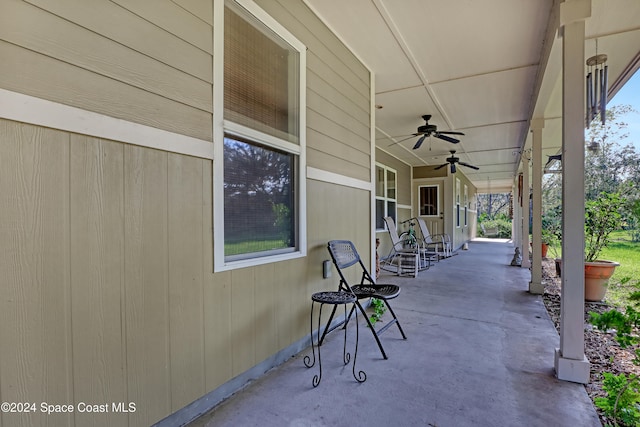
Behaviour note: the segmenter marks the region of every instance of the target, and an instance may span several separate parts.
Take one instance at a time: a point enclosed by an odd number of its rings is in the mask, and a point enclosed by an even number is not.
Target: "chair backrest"
[[[344,270],[358,263],[363,271],[361,283],[364,283],[365,279],[371,283],[375,283],[363,263],[353,243],[347,240],[333,240],[328,242],[328,250],[340,277],[340,287],[350,292],[352,292],[351,288],[344,274]]]
[[[434,243],[424,220],[420,218],[417,218],[417,222],[419,226],[421,233],[422,234],[424,243]]]
[[[402,248],[402,243],[398,234],[396,226],[393,217],[384,217],[384,220],[387,226],[391,241],[394,247],[394,248],[398,249]]]

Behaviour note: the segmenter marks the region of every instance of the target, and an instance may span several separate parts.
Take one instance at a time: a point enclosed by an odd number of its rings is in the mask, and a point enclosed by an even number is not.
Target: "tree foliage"
[[[478,194],[477,201],[478,202],[477,211],[480,221],[486,220],[507,219],[510,217],[511,201],[511,193],[488,193],[486,194]]]
[[[594,201],[606,194],[619,193],[618,208],[621,215],[622,225],[630,230],[634,239],[640,239],[640,154],[633,144],[626,142],[630,135],[627,131],[628,124],[624,118],[638,113],[630,106],[626,105],[619,105],[608,109],[606,115],[607,119],[604,126],[599,120],[595,120],[585,134],[585,141],[587,145],[585,155],[585,197],[588,207],[590,201]],[[562,174],[546,174],[543,179],[543,215],[548,214],[561,215],[562,185]]]

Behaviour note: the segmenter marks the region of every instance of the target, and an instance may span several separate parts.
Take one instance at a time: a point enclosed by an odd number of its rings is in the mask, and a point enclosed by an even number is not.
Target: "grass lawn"
[[[288,247],[282,239],[266,239],[262,240],[251,240],[241,241],[234,243],[225,243],[225,256],[233,255],[251,253],[286,248]]]
[[[607,248],[603,249],[599,257],[601,259],[615,261],[621,264],[616,270],[609,282],[609,288],[607,292],[606,301],[610,304],[625,307],[628,303],[628,295],[634,291],[640,291],[640,242],[632,242],[630,233],[626,231],[618,231],[611,234],[611,243]]]

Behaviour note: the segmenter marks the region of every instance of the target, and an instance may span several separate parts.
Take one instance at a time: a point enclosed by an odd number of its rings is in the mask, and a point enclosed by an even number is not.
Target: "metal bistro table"
[[[345,366],[349,363],[351,355],[346,351],[347,331],[347,325],[348,321],[347,314],[347,305],[351,303],[353,308],[358,301],[354,294],[343,291],[327,291],[312,294],[311,321],[311,340],[313,359],[306,355],[303,360],[306,367],[310,368],[314,366],[316,361],[313,331],[313,315],[315,303],[319,303],[320,307],[318,317],[318,340],[317,344],[318,356],[319,373],[313,377],[313,387],[317,387],[321,380],[322,374],[320,348],[327,333],[343,324],[341,323],[335,326],[330,331],[329,327],[338,306],[343,304],[345,313],[344,330],[343,361]],[[363,370],[357,372],[355,367],[357,355],[359,330],[357,316],[359,310],[351,310],[355,313],[356,333],[356,340],[353,361],[352,373],[357,382],[361,383],[366,381],[366,374]],[[320,335],[320,329],[322,314],[322,309],[325,304],[333,305],[332,312],[322,335]]]

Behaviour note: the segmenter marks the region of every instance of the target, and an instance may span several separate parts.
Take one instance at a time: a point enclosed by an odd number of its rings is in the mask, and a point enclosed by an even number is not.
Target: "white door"
[[[425,221],[431,235],[443,233],[444,227],[444,216],[443,183],[441,180],[430,180],[430,181],[417,182],[416,195],[417,216]]]

